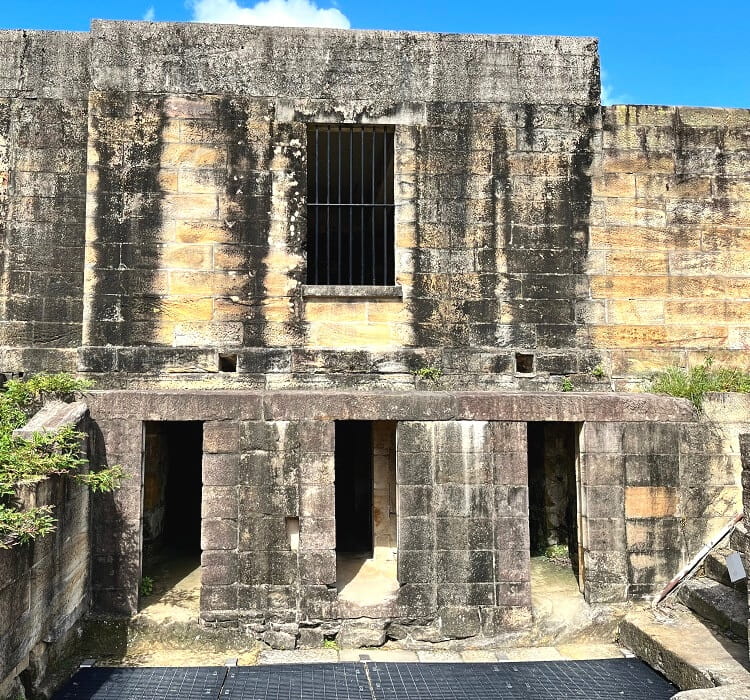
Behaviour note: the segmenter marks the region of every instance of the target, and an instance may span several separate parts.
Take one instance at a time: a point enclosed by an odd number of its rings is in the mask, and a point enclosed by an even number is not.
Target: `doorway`
[[[381,603],[398,590],[396,567],[397,548],[396,477],[396,421],[337,421],[335,427],[335,490],[337,586],[340,601],[353,607]]]
[[[168,605],[179,601],[179,607],[197,615],[200,583],[202,470],[203,423],[198,421],[156,421],[144,423],[142,535],[142,576],[140,589],[141,607]],[[181,617],[178,609],[174,615]]]

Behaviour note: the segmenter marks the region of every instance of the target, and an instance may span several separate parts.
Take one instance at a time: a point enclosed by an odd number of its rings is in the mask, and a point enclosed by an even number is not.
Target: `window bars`
[[[393,285],[395,281],[394,217],[394,131],[392,127],[370,126],[310,125],[307,134],[307,230],[307,283],[323,285]]]

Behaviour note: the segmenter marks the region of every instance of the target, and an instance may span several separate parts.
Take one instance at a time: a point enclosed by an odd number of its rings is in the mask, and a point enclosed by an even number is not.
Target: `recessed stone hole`
[[[515,358],[516,372],[519,373],[529,374],[534,372],[534,354],[530,353],[516,353]]]
[[[287,540],[292,551],[299,551],[299,517],[287,517],[285,520],[285,524]]]
[[[224,372],[237,372],[237,354],[229,354],[219,353],[219,371]]]

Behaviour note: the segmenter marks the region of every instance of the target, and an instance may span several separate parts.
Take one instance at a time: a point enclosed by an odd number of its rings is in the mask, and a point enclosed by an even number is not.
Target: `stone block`
[[[222,586],[231,585],[237,583],[237,555],[232,551],[210,550],[202,551],[201,558],[201,586]]]
[[[525,486],[497,486],[494,488],[495,512],[497,517],[511,518],[514,517],[528,517],[528,488]]]
[[[623,510],[623,497],[624,491],[622,487],[618,486],[586,486],[584,489],[585,501],[582,505],[582,513],[588,518],[622,518]]]
[[[387,621],[368,618],[357,618],[342,621],[339,633],[337,640],[343,648],[380,647],[386,642],[386,631]]]
[[[433,486],[427,486],[397,485],[398,512],[400,517],[408,518],[412,517],[429,516],[433,509]]]
[[[625,515],[628,519],[673,517],[677,514],[678,496],[677,488],[654,486],[630,486],[625,489]]]
[[[205,519],[202,521],[201,534],[201,549],[206,550],[232,550],[237,548],[238,544],[238,533],[237,520],[229,519]]]
[[[236,486],[239,479],[239,454],[204,454],[202,465],[202,479],[204,485],[215,485]]]
[[[300,649],[315,649],[322,648],[325,640],[323,629],[320,627],[300,627],[297,642]]]
[[[434,481],[434,474],[435,468],[433,455],[426,452],[418,452],[410,453],[401,451],[402,446],[399,437],[399,451],[397,457],[397,483],[407,485],[411,484],[418,485],[431,485]]]
[[[202,585],[200,591],[200,610],[213,611],[221,610],[225,611],[236,610],[238,606],[238,589],[234,586],[212,586]]]
[[[485,607],[481,608],[481,619],[482,631],[485,635],[490,636],[500,635],[507,632],[529,629],[532,623],[532,616],[530,606],[498,606],[496,607]]]
[[[328,453],[303,452],[299,457],[299,462],[300,484],[333,484],[335,471],[334,455],[332,452]]]
[[[300,549],[304,551],[309,550],[335,550],[336,530],[335,519],[323,517],[300,517]]]
[[[289,549],[289,545],[286,529],[285,517],[280,516],[265,516],[239,511],[239,547],[241,551],[256,551],[285,550]]]
[[[527,453],[509,452],[502,454],[496,454],[493,456],[494,476],[494,481],[496,485],[511,485],[526,486],[528,476]]]
[[[236,487],[214,486],[204,486],[202,494],[201,511],[201,517],[204,519],[227,518],[236,520],[238,513],[238,500]]]
[[[440,609],[439,614],[441,631],[447,636],[453,638],[466,638],[479,634],[480,628],[479,608],[471,606],[447,606]]]
[[[510,582],[528,582],[530,579],[530,567],[528,550],[500,550],[495,553],[496,565],[496,572],[495,577],[497,581]]]
[[[405,550],[431,550],[435,547],[434,538],[434,523],[432,517],[401,517],[398,519],[399,535],[399,547]]]
[[[206,421],[203,426],[203,451],[206,453],[229,453],[231,454],[239,452],[239,423],[235,421]]]
[[[336,567],[336,553],[332,550],[322,550],[320,551],[303,551],[299,553],[299,565],[300,577],[304,585],[312,584],[317,585],[334,586],[337,578]]]

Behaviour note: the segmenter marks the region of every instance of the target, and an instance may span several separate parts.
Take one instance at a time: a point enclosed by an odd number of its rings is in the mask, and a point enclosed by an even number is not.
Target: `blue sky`
[[[750,0],[714,0],[700,3],[693,0],[653,0],[649,2],[612,0],[509,2],[502,0],[413,0],[409,2],[366,0],[224,0],[65,0],[47,3],[40,0],[1,0],[0,28],[87,30],[91,18],[118,19],[152,18],[157,21],[221,20],[238,22],[319,24],[354,28],[487,33],[556,34],[599,37],[606,101],[617,103],[750,107]]]

